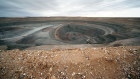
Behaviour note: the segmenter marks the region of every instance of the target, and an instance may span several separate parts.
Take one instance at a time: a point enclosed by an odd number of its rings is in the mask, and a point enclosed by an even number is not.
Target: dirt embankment
[[[20,51],[20,50],[0,51],[0,79],[136,79],[140,78],[140,68],[138,64],[140,63],[140,48],[139,46],[137,47],[110,47],[98,48],[72,49],[65,49],[61,50],[59,49],[55,49],[50,51],[44,50],[24,50]]]

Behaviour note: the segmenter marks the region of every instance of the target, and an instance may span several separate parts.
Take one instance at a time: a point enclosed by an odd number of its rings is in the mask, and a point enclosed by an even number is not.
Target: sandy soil
[[[66,49],[54,49],[49,51],[45,50],[20,50],[0,51],[0,79],[140,79],[140,72],[139,74],[140,68],[140,46],[136,47],[134,46],[132,47],[113,47],[93,48],[84,48],[86,49],[81,48]]]

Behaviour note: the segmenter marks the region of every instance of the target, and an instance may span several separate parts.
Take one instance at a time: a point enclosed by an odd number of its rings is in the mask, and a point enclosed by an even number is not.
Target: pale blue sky
[[[44,17],[51,16],[75,16],[92,17],[140,17],[140,0],[0,0],[0,17],[28,17],[26,16],[35,17],[33,16],[37,17],[44,16]]]

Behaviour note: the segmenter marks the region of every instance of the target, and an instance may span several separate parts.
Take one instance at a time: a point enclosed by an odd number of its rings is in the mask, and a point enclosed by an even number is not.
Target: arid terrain
[[[139,46],[140,44],[140,19],[138,18],[100,18],[72,17],[63,17],[59,18],[59,17],[37,18],[33,17],[35,18],[0,18],[0,46],[4,46],[8,48],[6,49],[16,49],[16,48],[20,49],[24,49],[35,46],[48,45],[58,45],[77,44],[93,44],[92,46],[96,47],[99,46]]]
[[[3,79],[139,79],[140,77],[140,69],[139,65],[140,61],[140,46],[136,47],[132,46],[134,47],[108,47],[98,48],[72,49],[64,49],[62,50],[58,49],[54,49],[50,51],[42,50],[21,50],[23,51],[17,50],[1,51],[0,54],[0,78]]]
[[[140,79],[140,22],[140,18],[104,18],[82,17],[33,17],[27,17],[25,18],[0,18],[0,79]]]

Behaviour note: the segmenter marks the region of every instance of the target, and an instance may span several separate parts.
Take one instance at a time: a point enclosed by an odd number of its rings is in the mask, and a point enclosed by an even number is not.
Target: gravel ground
[[[19,49],[14,50],[10,50],[0,51],[0,79],[140,79],[140,52],[140,46],[130,46],[125,47],[121,46],[122,47],[113,47],[93,48],[85,48],[59,49],[54,49],[49,51],[47,50],[17,50]]]

